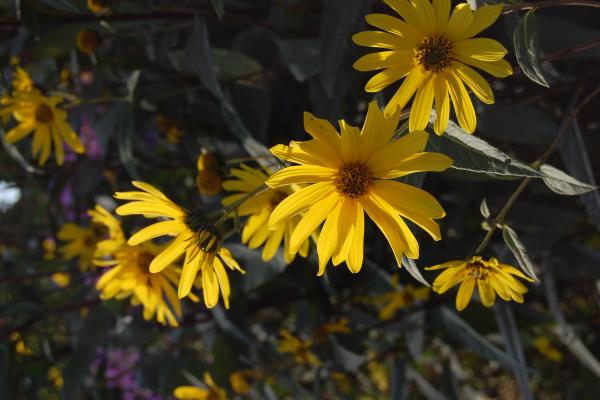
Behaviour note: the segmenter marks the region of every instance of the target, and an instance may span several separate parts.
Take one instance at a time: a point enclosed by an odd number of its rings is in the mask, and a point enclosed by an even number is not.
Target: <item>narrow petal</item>
[[[353,35],[352,38],[355,44],[363,46],[394,50],[409,50],[414,47],[414,43],[406,40],[399,36],[387,32],[377,31],[364,31]]]
[[[329,152],[338,153],[340,152],[340,136],[333,126],[329,121],[315,117],[312,113],[304,112],[304,127],[307,133],[308,133],[316,140],[320,142],[321,146],[327,146]]]
[[[352,273],[358,273],[362,267],[364,255],[364,213],[361,203],[357,204],[356,219],[354,222],[354,230],[353,239],[351,243],[346,261],[347,266]]]
[[[298,166],[293,166],[287,167],[271,175],[266,182],[270,187],[278,187],[295,183],[311,183],[333,181],[336,171],[336,170],[327,167],[311,165],[302,165]]]
[[[469,303],[471,299],[475,285],[476,279],[474,278],[467,277],[462,283],[459,288],[456,299],[456,307],[459,312],[465,309]]]
[[[300,142],[290,142],[289,146],[281,145],[276,145],[270,149],[271,153],[280,159],[294,163],[306,165],[321,165],[336,168],[341,161],[341,158],[337,152],[327,151],[328,147],[324,148],[321,143],[313,139],[311,140]]]
[[[178,220],[170,220],[168,221],[161,221],[148,226],[135,233],[134,235],[130,237],[127,243],[131,246],[135,246],[141,243],[164,235],[175,236],[184,230],[185,226]]]
[[[467,39],[454,44],[453,52],[459,60],[466,59],[474,59],[482,61],[496,61],[502,59],[508,52],[506,48],[496,40],[485,38],[475,38],[471,39]]]
[[[283,237],[285,229],[285,225],[281,225],[275,230],[270,232],[270,234],[263,249],[262,256],[263,261],[268,261],[272,259],[275,255],[281,244]]]
[[[294,193],[283,200],[273,211],[269,219],[269,229],[276,229],[278,225],[287,221],[296,215],[300,213],[335,190],[335,188],[331,183],[321,182],[309,186]]]
[[[193,284],[196,279],[196,276],[200,267],[199,264],[199,252],[195,253],[193,256],[191,252],[187,252],[186,255],[181,274],[178,287],[178,298],[180,299],[185,297],[189,295],[191,291]]]
[[[456,40],[461,40],[472,37],[491,26],[498,18],[501,14],[503,7],[503,3],[492,5],[485,5],[476,9],[473,13],[473,21],[466,30],[456,37]]]
[[[385,14],[370,14],[365,17],[365,19],[368,23],[373,26],[384,30],[402,39],[402,42],[414,47],[423,39],[423,35],[412,26],[405,22],[395,17]]]
[[[419,20],[419,25],[424,31],[428,33],[432,33],[436,32],[436,15],[433,7],[430,0],[409,0],[415,10],[415,14]]]
[[[473,133],[476,127],[476,114],[471,100],[468,93],[461,80],[459,79],[450,72],[448,76],[449,93],[452,101],[454,110],[460,125],[467,133]]]
[[[334,265],[338,265],[345,261],[349,252],[354,236],[356,217],[356,212],[357,214],[359,204],[357,200],[344,198],[342,201],[341,207],[337,221],[337,235],[338,239],[332,260]]]
[[[473,20],[473,14],[468,4],[466,3],[459,3],[454,9],[447,25],[445,33],[445,37],[451,42],[455,42],[467,29],[471,24]]]
[[[511,65],[504,59],[492,62],[488,62],[470,58],[467,59],[461,59],[460,61],[471,66],[478,68],[486,72],[495,77],[499,78],[503,78],[512,75],[513,71]]]
[[[79,153],[84,153],[85,149],[83,144],[77,135],[72,129],[69,123],[65,121],[61,121],[53,125],[53,129],[57,129],[62,136],[65,142],[74,152]]]
[[[425,152],[421,153],[418,153],[399,161],[392,165],[384,171],[371,171],[374,175],[382,179],[392,179],[418,172],[424,172],[428,171],[435,172],[440,172],[444,171],[453,164],[453,160],[446,156],[440,153],[432,153]]]
[[[450,100],[448,92],[448,85],[445,76],[439,76],[434,79],[434,93],[435,97],[436,119],[434,125],[434,130],[436,134],[441,135],[445,132],[449,120],[450,106]]]
[[[202,288],[204,300],[207,308],[212,308],[216,306],[218,302],[219,296],[219,286],[217,277],[214,270],[212,266],[210,266],[202,270]]]
[[[341,151],[344,162],[354,162],[358,161],[359,153],[362,150],[359,148],[360,138],[360,131],[359,129],[348,124],[343,120],[340,121],[341,139]],[[337,171],[332,170],[331,180],[333,180],[335,175]]]
[[[221,297],[223,298],[225,308],[229,310],[229,299],[231,291],[230,286],[229,279],[226,271],[223,265],[217,257],[214,261],[214,271],[216,274],[217,279],[220,290]]]
[[[339,195],[335,192],[328,195],[312,205],[304,215],[294,230],[290,239],[290,252],[297,252],[303,243],[319,226],[325,219],[339,201]]]
[[[419,19],[416,14],[415,10],[408,1],[404,0],[384,0],[384,2],[401,16],[407,23],[409,25],[417,30],[421,33],[426,33],[423,27],[419,25]]]
[[[412,65],[408,64],[404,64],[391,67],[375,75],[366,83],[365,87],[365,91],[368,92],[375,93],[380,91],[399,80],[405,77],[408,73],[413,67]]]
[[[487,281],[480,281],[478,284],[478,288],[480,297],[484,306],[490,307],[494,304],[496,295],[494,290]]]
[[[149,269],[151,273],[155,273],[159,272],[177,260],[185,251],[186,244],[185,241],[189,238],[185,235],[181,234],[172,241],[170,245],[154,258],[150,264]]]
[[[445,32],[449,20],[451,5],[451,0],[433,0],[433,7],[435,11],[437,26],[437,33]]]
[[[317,250],[319,265],[317,276],[321,276],[324,272],[327,264],[334,252],[337,242],[342,238],[338,238],[337,223],[341,208],[342,202],[338,202],[338,203],[326,219],[320,232],[317,244]]]
[[[54,126],[51,127],[51,132],[54,145],[55,153],[56,164],[60,166],[61,165],[63,164],[64,158],[64,149],[63,144],[59,135]]]
[[[489,84],[480,74],[464,64],[458,64],[455,69],[457,75],[473,92],[481,101],[487,104],[494,104],[494,96],[491,88]]]
[[[22,139],[32,132],[36,125],[35,120],[31,119],[23,122],[18,125],[6,133],[5,137],[4,137],[7,142],[12,144]]]
[[[373,185],[381,197],[393,206],[420,214],[426,217],[436,219],[443,218],[446,214],[443,208],[434,196],[419,188],[399,182],[390,180],[376,180]]]
[[[413,96],[417,89],[425,78],[426,77],[421,71],[421,67],[415,67],[410,71],[398,90],[390,100],[387,105],[384,112],[385,117],[388,118],[395,113],[398,108],[402,109]]]
[[[426,79],[418,89],[410,112],[409,123],[409,133],[418,130],[424,130],[428,123],[432,108],[434,97],[434,89],[432,76]]]
[[[416,131],[409,134],[405,135],[383,147],[372,155],[367,164],[371,173],[377,177],[384,174],[401,160],[414,154],[424,150],[429,136],[427,132],[423,131]]]

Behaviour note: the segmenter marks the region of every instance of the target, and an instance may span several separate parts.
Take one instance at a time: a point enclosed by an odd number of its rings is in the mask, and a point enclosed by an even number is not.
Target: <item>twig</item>
[[[546,8],[560,6],[582,6],[587,7],[600,8],[600,3],[596,0],[549,0],[547,1],[533,2],[527,3],[517,4],[506,6],[503,11],[503,14],[505,14],[517,11],[535,9]]]

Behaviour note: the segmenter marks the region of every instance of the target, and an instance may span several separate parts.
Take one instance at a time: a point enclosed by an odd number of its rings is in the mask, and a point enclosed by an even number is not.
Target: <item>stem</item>
[[[503,14],[505,14],[517,11],[524,10],[536,9],[553,7],[560,6],[580,6],[587,7],[600,8],[600,3],[596,0],[548,0],[544,1],[529,3],[525,3],[506,6],[503,11]]]
[[[530,165],[537,170],[549,157],[555,150],[567,131],[571,123],[589,102],[595,98],[600,92],[600,84],[570,113],[561,127],[555,139],[544,153],[535,161]],[[517,188],[512,194],[496,217],[491,220],[491,227],[475,251],[476,255],[482,253],[489,243],[497,228],[502,225],[508,212],[532,179],[531,177],[526,177],[521,182]],[[582,84],[576,91],[575,97],[577,98],[582,88]]]

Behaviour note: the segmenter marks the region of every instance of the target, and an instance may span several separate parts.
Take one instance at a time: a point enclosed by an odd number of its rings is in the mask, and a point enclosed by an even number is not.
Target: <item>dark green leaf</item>
[[[391,400],[402,400],[406,399],[409,391],[409,385],[407,385],[407,374],[406,363],[403,359],[395,358],[391,373],[391,377],[390,382],[391,382],[390,397]]]
[[[524,177],[534,177],[539,178],[543,175],[538,171],[521,162],[511,158],[511,157],[478,137],[466,133],[456,124],[452,121],[449,121],[448,127],[444,136],[430,135],[428,146],[431,150],[445,154],[454,160],[454,165],[450,168],[460,171],[467,171],[473,173],[504,179],[514,179]]]
[[[211,3],[219,19],[223,19],[222,18],[225,12],[225,0],[211,0]]]
[[[364,364],[367,360],[367,357],[363,355],[357,354],[347,349],[338,343],[336,339],[330,336],[330,340],[332,343],[334,351],[334,356],[338,364],[347,372],[356,373],[360,366]]]
[[[195,23],[191,34],[186,45],[184,58],[185,60],[184,66],[190,72],[195,74],[202,83],[216,98],[220,99],[224,96],[219,83],[211,55],[211,52],[206,24],[203,19],[198,19]]]
[[[481,203],[480,206],[480,212],[483,217],[487,219],[490,218],[491,214],[485,198],[483,198]]]
[[[250,76],[250,75],[255,74],[262,70],[261,65],[253,59],[241,53],[226,49],[220,49],[212,48],[212,58],[219,77],[224,80],[233,80]]]
[[[439,311],[442,321],[446,330],[452,338],[462,343],[470,349],[482,356],[490,360],[495,361],[506,368],[512,370],[518,367],[515,360],[507,354],[496,347],[477,332],[466,322],[458,316],[458,314],[445,307],[441,307]]]
[[[319,72],[319,45],[316,40],[308,39],[277,39],[276,43],[283,58],[293,76],[300,82],[304,82],[309,78],[315,75]]]
[[[544,174],[543,180],[547,187],[551,189],[553,192],[564,195],[578,195],[590,192],[596,190],[597,186],[590,185],[580,181],[560,170],[548,164],[541,165],[540,171]]]
[[[414,260],[408,258],[403,256],[402,260],[402,264],[412,277],[424,285],[429,287],[431,286],[425,279],[422,275]]]
[[[517,260],[522,270],[528,275],[534,279],[538,279],[535,273],[533,265],[529,258],[525,247],[514,230],[505,224],[502,228],[503,238],[507,246],[511,251]]]
[[[545,87],[550,87],[543,73],[539,58],[540,53],[535,22],[535,9],[527,12],[519,22],[514,34],[514,43],[516,59],[524,74],[533,81]]]

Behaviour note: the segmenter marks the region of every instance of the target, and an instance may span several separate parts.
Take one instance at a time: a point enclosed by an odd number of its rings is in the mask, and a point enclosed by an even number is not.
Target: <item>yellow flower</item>
[[[428,299],[430,294],[430,289],[427,287],[422,287],[416,288],[412,285],[408,285],[401,287],[395,282],[396,289],[378,296],[373,299],[374,304],[380,307],[378,317],[382,320],[388,320],[392,318],[399,309],[413,305],[416,301],[422,301]]]
[[[120,221],[113,215],[101,206],[97,204],[93,210],[88,210],[88,214],[91,218],[93,224],[104,227],[108,235],[107,239],[100,240],[96,243],[96,247],[94,255],[97,258],[111,255],[126,244],[125,236],[122,230]]]
[[[86,29],[82,29],[77,33],[76,38],[76,44],[78,49],[84,53],[89,55],[95,52],[100,43],[100,37],[98,33],[92,30]]]
[[[63,376],[61,370],[56,367],[53,366],[48,369],[47,376],[48,374],[48,379],[53,383],[56,388],[61,389],[63,388],[64,382]]]
[[[339,388],[340,391],[344,394],[350,394],[352,391],[352,383],[350,379],[347,374],[339,372],[331,372],[330,376],[332,380],[336,383]]]
[[[101,13],[107,9],[107,2],[104,0],[87,0],[87,6],[89,10],[96,14],[97,14]]]
[[[329,335],[334,334],[348,334],[352,332],[351,328],[348,326],[349,320],[344,318],[336,322],[331,322],[323,324],[316,329],[314,336],[316,341],[320,342],[325,340]]]
[[[43,259],[46,260],[51,260],[55,258],[56,248],[56,242],[51,238],[45,238],[42,243],[42,247],[44,251]]]
[[[210,152],[202,152],[197,159],[197,167],[198,173],[196,181],[196,184],[200,193],[205,195],[212,196],[218,194],[221,190],[221,185],[222,181],[221,174],[221,163],[218,156],[214,153]]]
[[[174,120],[162,115],[157,116],[157,124],[159,129],[162,133],[166,134],[167,140],[169,143],[176,144],[180,142],[180,137],[184,134],[179,128]]]
[[[62,241],[69,242],[59,248],[63,258],[67,260],[78,257],[79,261],[79,265],[82,270],[87,270],[92,266],[92,262],[96,249],[96,244],[104,238],[107,233],[106,229],[103,225],[96,223],[92,223],[89,228],[82,227],[72,223],[65,223],[56,236]]]
[[[78,136],[72,129],[67,119],[67,113],[56,106],[63,100],[55,96],[48,98],[34,91],[29,93],[19,93],[9,99],[3,99],[3,104],[10,101],[9,110],[19,125],[7,132],[5,138],[8,143],[14,143],[21,140],[34,131],[32,146],[32,157],[38,157],[39,166],[45,164],[51,152],[52,144],[54,144],[56,163],[62,166],[64,158],[63,141],[77,153],[84,154],[84,147]],[[7,111],[3,109],[2,116],[6,115]]]
[[[492,258],[488,261],[483,260],[481,256],[475,256],[470,260],[464,261],[460,260],[447,262],[427,268],[427,270],[433,270],[446,269],[435,280],[433,284],[433,290],[441,294],[461,282],[456,299],[456,308],[460,311],[466,308],[472,296],[474,288],[477,284],[482,303],[487,307],[491,307],[495,303],[496,293],[505,301],[513,300],[519,303],[523,303],[523,294],[527,292],[527,288],[514,277],[518,277],[533,283],[533,280],[512,266],[500,263],[496,258]]]
[[[561,352],[553,346],[551,342],[547,337],[543,336],[537,336],[533,341],[533,346],[543,355],[550,360],[555,362],[559,362],[562,360],[563,356]]]
[[[216,384],[209,373],[205,371],[204,376],[204,382],[207,388],[201,388],[193,386],[181,386],[176,388],[173,394],[176,399],[181,400],[227,400],[227,392]]]
[[[32,350],[29,348],[21,336],[19,332],[13,332],[10,337],[11,341],[15,342],[15,351],[17,354],[24,355],[29,355],[33,354]]]
[[[321,364],[318,358],[310,350],[312,346],[312,340],[302,340],[292,335],[289,331],[283,329],[279,331],[282,338],[279,342],[277,348],[278,352],[283,353],[288,353],[293,355],[296,362],[303,365],[309,365],[318,366]]]
[[[29,74],[25,70],[19,66],[17,66],[14,73],[13,77],[12,86],[13,92],[21,92],[25,93],[36,92],[40,93],[35,87],[35,85]]]
[[[476,128],[476,114],[465,85],[484,103],[492,104],[494,100],[492,89],[485,79],[471,67],[480,69],[496,77],[505,77],[513,73],[509,63],[503,59],[508,51],[498,42],[491,39],[473,37],[494,23],[501,13],[503,4],[484,6],[472,11],[467,3],[458,3],[450,16],[451,0],[413,0],[384,0],[402,19],[383,14],[370,14],[365,18],[369,24],[384,31],[367,31],[356,34],[353,39],[356,44],[386,50],[381,52],[365,55],[355,62],[354,68],[360,71],[382,70],[368,81],[365,88],[366,92],[378,92],[399,80],[405,79],[385,108],[385,115],[390,116],[406,105],[416,92],[409,119],[409,131],[423,130],[427,125],[434,100],[437,114],[434,129],[437,134],[442,134],[446,128],[452,102],[459,124],[471,134]]]
[[[65,272],[56,272],[51,275],[51,279],[58,287],[63,288],[69,285],[70,281],[70,274]]]
[[[156,218],[163,217],[168,219],[153,224],[139,231],[127,240],[129,245],[134,246],[151,239],[161,236],[175,236],[174,240],[150,263],[149,268],[150,273],[158,273],[185,254],[183,269],[178,288],[178,297],[183,298],[189,294],[193,285],[198,271],[201,271],[202,286],[205,304],[210,309],[217,304],[220,291],[223,298],[225,307],[229,307],[230,284],[224,265],[233,270],[245,273],[235,260],[229,250],[221,246],[222,239],[218,229],[206,222],[200,211],[188,212],[171,201],[161,192],[153,186],[143,182],[133,181],[133,185],[142,191],[116,192],[115,197],[122,200],[127,200],[131,202],[121,206],[115,211],[120,215],[143,215],[149,218]]]
[[[181,305],[175,290],[179,280],[180,271],[175,265],[169,265],[157,273],[150,273],[149,265],[164,248],[149,241],[136,246],[123,245],[121,249],[114,251],[113,256],[107,260],[95,260],[96,265],[104,267],[110,267],[97,282],[96,287],[102,300],[132,298],[132,304],[136,305],[141,304],[144,308],[144,319],[149,320],[155,317],[159,323],[174,327],[178,326],[177,319],[181,319],[182,313]]]
[[[229,378],[230,384],[234,393],[244,395],[248,394],[251,390],[252,383],[250,381],[260,379],[263,375],[262,371],[258,370],[249,369],[245,369],[231,373]]]
[[[344,261],[353,273],[360,271],[363,262],[364,212],[372,219],[383,233],[391,246],[399,267],[403,255],[412,258],[419,258],[419,244],[402,217],[409,219],[426,231],[437,241],[441,238],[439,227],[434,220],[444,217],[445,211],[434,197],[421,189],[393,180],[416,172],[446,170],[453,162],[447,156],[437,153],[423,152],[429,135],[423,131],[416,131],[391,142],[398,124],[399,112],[390,118],[385,119],[376,103],[371,101],[362,131],[349,125],[344,120],[340,121],[341,136],[328,121],[316,118],[311,113],[304,113],[304,127],[314,139],[303,142],[290,142],[289,146],[279,145],[272,148],[271,152],[281,159],[301,164],[285,168],[272,175],[265,183],[271,187],[276,188],[291,184],[311,183],[284,199],[273,211],[269,220],[269,229],[275,229],[295,216],[305,212],[290,237],[290,252],[297,251],[313,231],[325,220],[318,239],[317,248],[319,267],[318,275],[322,275],[329,259],[337,266]]]
[[[309,239],[305,239],[298,250],[294,252],[290,252],[290,239],[295,228],[300,220],[300,216],[295,216],[279,226],[276,230],[269,230],[267,224],[269,218],[274,208],[284,199],[299,189],[295,184],[275,190],[268,188],[250,197],[241,204],[238,209],[238,216],[249,216],[242,231],[242,243],[247,244],[249,248],[254,249],[264,245],[261,258],[265,261],[272,259],[283,241],[284,245],[283,255],[286,263],[291,263],[298,252],[302,257],[307,257],[309,248]],[[229,191],[240,193],[229,196],[223,199],[223,205],[227,206],[239,201],[265,184],[269,176],[262,171],[242,164],[240,169],[235,168],[230,171],[231,175],[236,178],[223,182],[223,188]]]

